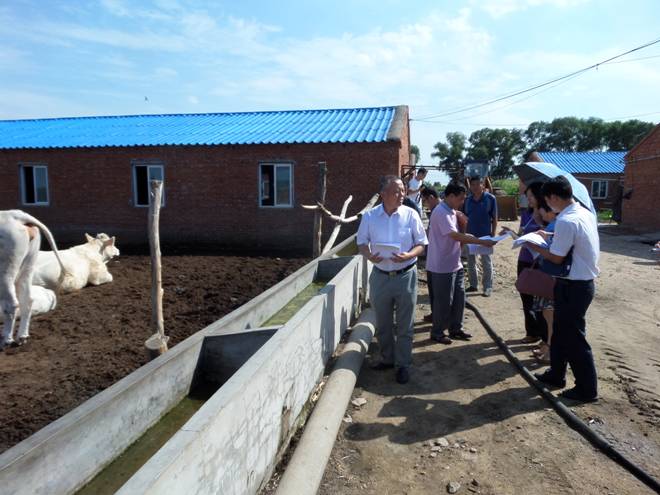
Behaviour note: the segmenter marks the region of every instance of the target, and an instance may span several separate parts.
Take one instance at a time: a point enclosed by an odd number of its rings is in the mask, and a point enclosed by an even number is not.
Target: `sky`
[[[602,61],[660,37],[660,3],[656,0],[471,0],[456,1],[422,0],[281,0],[277,1],[127,0],[30,1],[6,0],[0,3],[0,119],[16,119],[79,116],[252,111],[409,105],[411,121],[411,142],[420,148],[420,164],[433,164],[433,145],[453,130],[468,134],[482,127],[526,127],[530,122],[566,116],[599,117],[608,120],[635,118],[658,123],[660,117],[660,43],[598,67],[568,81],[492,105],[433,118],[527,88]]]

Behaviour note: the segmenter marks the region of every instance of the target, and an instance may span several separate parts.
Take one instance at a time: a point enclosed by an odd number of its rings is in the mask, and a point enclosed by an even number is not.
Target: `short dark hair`
[[[530,183],[525,190],[526,195],[529,191],[533,195],[537,202],[538,205],[545,201],[542,192],[542,188],[544,183],[539,181]],[[527,210],[531,211],[532,209],[531,207]]]
[[[379,191],[381,192],[391,183],[397,181],[401,181],[400,177],[396,175],[386,175],[380,178],[380,187]]]
[[[447,185],[444,192],[445,197],[449,195],[453,195],[457,196],[463,194],[465,194],[467,190],[466,189],[464,185],[458,183],[452,182]]]
[[[572,199],[573,193],[572,186],[566,177],[560,175],[545,182],[542,187],[542,194],[545,198],[554,195],[564,200]]]
[[[482,177],[478,175],[475,175],[470,177],[469,182],[471,183],[475,181],[479,181],[480,182],[482,181]]]
[[[438,199],[439,198],[439,194],[438,193],[434,188],[430,187],[426,187],[422,189],[420,193],[422,197],[426,198],[431,197]]]
[[[426,174],[428,172],[426,168],[422,167],[416,172],[419,174]]]

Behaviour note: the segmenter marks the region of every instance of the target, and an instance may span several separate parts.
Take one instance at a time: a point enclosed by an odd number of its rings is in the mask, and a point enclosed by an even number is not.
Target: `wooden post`
[[[322,220],[323,214],[320,209],[315,212],[314,226],[313,257],[315,258],[321,256]],[[318,189],[319,193],[319,198],[318,203],[325,205],[326,189],[326,183],[327,167],[326,162],[318,162],[319,170],[319,185]]]
[[[151,326],[155,333],[144,342],[150,359],[152,359],[164,353],[168,350],[167,344],[169,337],[165,335],[164,326],[162,304],[163,293],[161,271],[161,256],[159,236],[159,217],[162,193],[162,181],[152,180],[150,184],[151,190],[151,201],[149,209],[149,238],[151,259],[152,275],[152,311]]]

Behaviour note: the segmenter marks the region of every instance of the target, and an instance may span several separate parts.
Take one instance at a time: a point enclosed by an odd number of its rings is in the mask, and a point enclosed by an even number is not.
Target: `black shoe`
[[[447,335],[443,334],[439,336],[432,335],[431,334],[430,339],[436,342],[448,345],[452,343],[452,341]]]
[[[472,335],[467,333],[463,331],[459,331],[457,332],[451,333],[450,332],[449,337],[456,340],[463,340],[467,341],[471,339]]]
[[[559,380],[553,376],[550,371],[547,371],[543,373],[535,373],[534,376],[538,381],[546,385],[556,388],[565,388],[566,384],[565,380]]]
[[[394,368],[394,364],[392,363],[386,363],[381,361],[375,364],[370,367],[372,370],[379,371],[386,370]]]
[[[400,384],[404,384],[408,383],[409,379],[409,373],[408,368],[402,367],[401,367],[397,369],[396,374],[396,381]]]
[[[585,396],[578,391],[577,387],[567,390],[565,390],[558,395],[563,398],[581,402],[586,403],[594,402],[598,400],[598,396]]]
[[[478,288],[476,287],[470,287],[466,289],[465,290],[466,293],[471,293],[478,292]]]

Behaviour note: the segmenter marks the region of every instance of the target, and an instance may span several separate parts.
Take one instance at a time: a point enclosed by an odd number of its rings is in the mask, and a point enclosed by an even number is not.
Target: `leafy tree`
[[[415,163],[410,165],[416,165],[419,160],[420,156],[420,154],[418,146],[414,145],[410,145],[410,153],[415,155]]]
[[[629,120],[624,122],[616,121],[608,123],[604,138],[607,148],[612,151],[627,151],[631,149],[654,128],[654,124],[637,120]]]
[[[463,168],[463,159],[465,159],[467,139],[465,135],[459,132],[450,132],[445,135],[447,143],[441,142],[437,142],[434,146],[435,151],[431,154],[431,158],[438,158],[439,162],[439,168],[447,173],[452,180],[457,180],[461,177]]]
[[[491,163],[491,170],[490,175],[494,178],[505,178],[511,176],[512,172],[512,166],[521,160],[521,156],[525,149],[525,144],[522,131],[518,129],[496,129],[484,128],[472,133],[469,138],[470,146],[467,154],[467,158],[472,160],[487,161]]]

